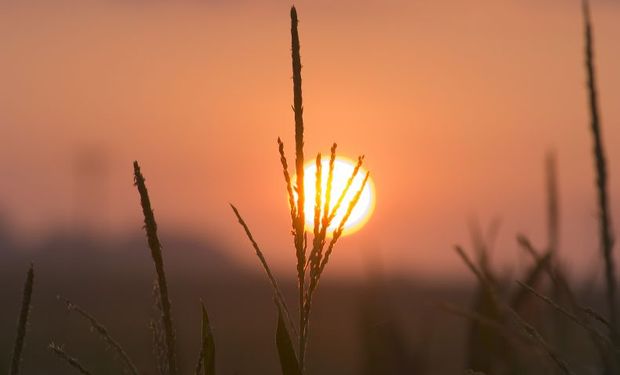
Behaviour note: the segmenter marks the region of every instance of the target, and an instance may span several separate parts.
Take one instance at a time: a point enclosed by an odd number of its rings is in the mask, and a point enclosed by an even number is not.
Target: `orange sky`
[[[293,270],[287,206],[275,139],[283,136],[291,158],[293,127],[288,2],[240,0],[175,3],[160,2],[43,2],[0,6],[0,179],[0,207],[20,231],[31,236],[52,227],[74,228],[76,217],[111,232],[141,227],[137,195],[131,183],[131,161],[141,161],[161,227],[179,228],[209,235],[229,245],[230,251],[240,261],[254,265],[255,259],[227,204],[236,203],[273,263]],[[559,162],[564,260],[581,272],[597,264],[596,209],[582,57],[582,28],[579,1],[495,1],[316,0],[298,2],[302,51],[307,155],[328,151],[332,141],[338,141],[340,151],[349,158],[364,153],[378,193],[375,215],[363,230],[343,240],[333,261],[334,273],[360,273],[369,254],[379,254],[386,268],[414,276],[452,275],[465,269],[451,249],[454,242],[469,245],[467,221],[474,216],[486,225],[496,217],[503,221],[495,257],[499,263],[523,264],[513,238],[516,232],[529,233],[538,245],[545,242],[543,158],[548,149],[556,150]],[[596,52],[605,142],[608,154],[614,223],[620,223],[620,149],[620,70],[620,6],[613,1],[593,1]],[[88,148],[98,149],[106,167],[101,186],[94,189],[87,182],[75,183],[75,159]],[[78,186],[104,203],[80,209],[86,198],[75,193]]]

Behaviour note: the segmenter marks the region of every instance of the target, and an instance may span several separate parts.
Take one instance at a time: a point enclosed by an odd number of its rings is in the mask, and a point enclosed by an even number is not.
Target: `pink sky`
[[[288,1],[248,1],[174,4],[163,2],[43,2],[0,6],[0,140],[0,207],[29,238],[52,227],[75,228],[75,223],[89,220],[106,231],[124,231],[141,227],[137,194],[132,185],[131,162],[138,158],[145,173],[160,226],[210,235],[227,244],[232,256],[249,265],[256,261],[227,204],[236,203],[268,255],[277,268],[294,270],[286,200],[275,140],[281,135],[292,158],[293,126]],[[465,270],[451,249],[454,243],[470,244],[466,222],[473,216],[485,224],[500,217],[502,225],[495,257],[498,264],[525,265],[513,238],[517,232],[528,233],[539,246],[545,243],[544,154],[555,149],[559,162],[563,260],[581,273],[599,264],[593,166],[584,83],[582,27],[579,1],[403,1],[298,1],[302,50],[307,155],[326,152],[334,140],[347,158],[364,153],[378,193],[375,215],[363,230],[343,240],[333,261],[334,273],[360,273],[369,254],[379,253],[387,269],[415,276],[449,276]],[[620,47],[620,6],[611,1],[592,1],[604,138],[608,154],[613,221],[620,223],[620,126]],[[107,171],[100,187],[94,189],[86,182],[76,184],[74,161],[84,148],[100,149]],[[103,202],[90,208],[79,206],[87,201],[75,193],[79,186]]]

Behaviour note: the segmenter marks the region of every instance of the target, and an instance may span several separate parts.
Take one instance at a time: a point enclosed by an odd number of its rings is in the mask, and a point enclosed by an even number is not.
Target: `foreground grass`
[[[480,233],[474,233],[474,257],[464,247],[456,246],[456,253],[476,278],[477,289],[471,309],[442,303],[442,309],[465,318],[470,322],[466,366],[471,373],[504,374],[533,373],[531,368],[553,366],[556,372],[567,374],[581,373],[583,369],[558,348],[560,332],[546,333],[545,321],[527,311],[534,304],[544,305],[554,325],[563,317],[572,325],[583,331],[601,361],[596,364],[596,373],[620,374],[616,286],[607,169],[599,111],[593,49],[593,34],[588,3],[583,1],[587,87],[599,214],[599,234],[605,275],[607,312],[605,316],[580,302],[558,259],[558,209],[555,158],[549,157],[547,162],[548,220],[548,244],[540,251],[523,234],[516,239],[532,260],[531,267],[519,277],[518,283],[506,282],[491,265],[489,244]],[[293,246],[296,259],[297,315],[295,319],[276,278],[265,256],[236,206],[230,206],[247,236],[272,287],[276,306],[275,347],[283,375],[300,375],[306,372],[313,302],[319,283],[351,212],[355,206],[368,178],[367,173],[361,188],[347,207],[342,207],[343,199],[362,166],[364,157],[360,157],[346,189],[339,197],[332,197],[331,186],[337,144],[331,146],[326,196],[322,198],[321,183],[322,154],[316,156],[316,197],[306,197],[304,190],[304,133],[301,64],[297,11],[294,7],[290,10],[295,134],[295,182],[291,179],[283,142],[278,138],[278,149],[289,201]],[[161,375],[178,375],[191,366],[179,362],[171,298],[164,263],[164,253],[145,180],[138,162],[134,162],[134,182],[139,194],[147,241],[155,271],[154,302],[158,315],[150,322],[156,364]],[[201,304],[200,344],[197,349],[198,359],[192,368],[195,374],[212,375],[216,373],[216,340],[205,305]],[[75,304],[65,301],[68,310],[77,313],[119,358],[126,372],[136,375],[141,372],[126,350],[94,316]],[[9,374],[19,374],[31,307],[34,273],[32,266],[27,274]],[[65,348],[52,342],[48,349],[75,371],[84,374],[92,374],[87,365],[68,353]],[[308,240],[304,204],[307,199],[315,200],[312,239]],[[339,208],[346,213],[332,234],[327,232]],[[529,358],[530,351],[538,355],[536,362]],[[332,198],[336,203],[335,208],[329,208]]]

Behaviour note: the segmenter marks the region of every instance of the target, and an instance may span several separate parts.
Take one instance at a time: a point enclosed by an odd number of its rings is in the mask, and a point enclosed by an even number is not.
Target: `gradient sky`
[[[236,203],[271,261],[281,270],[294,270],[286,200],[275,140],[281,135],[292,158],[293,126],[288,1],[209,1],[201,3],[45,1],[0,5],[0,209],[26,239],[38,238],[51,228],[73,230],[86,223],[111,234],[141,227],[137,194],[132,186],[131,161],[141,161],[160,226],[187,230],[219,240],[237,260],[253,265],[256,261],[227,204]],[[363,230],[342,240],[333,261],[334,274],[359,274],[371,257],[392,271],[422,277],[461,275],[465,270],[451,248],[456,242],[469,246],[468,221],[476,216],[484,227],[499,217],[502,226],[493,259],[500,265],[523,266],[525,262],[513,239],[517,232],[527,233],[541,247],[545,242],[544,156],[549,149],[556,152],[559,163],[563,259],[581,275],[598,266],[595,193],[583,63],[582,24],[579,1],[341,0],[298,1],[302,50],[307,155],[326,152],[335,140],[343,156],[365,155],[379,194],[374,216]],[[592,1],[603,131],[608,154],[613,221],[620,224],[620,139],[620,5],[615,1]],[[78,160],[86,155],[101,168],[91,176],[77,177]]]

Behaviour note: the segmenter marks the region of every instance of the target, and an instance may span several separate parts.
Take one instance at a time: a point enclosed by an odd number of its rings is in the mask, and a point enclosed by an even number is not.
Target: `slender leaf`
[[[215,346],[213,334],[210,325],[208,316],[207,311],[203,303],[202,306],[202,342],[203,364],[203,375],[215,375]]]
[[[283,375],[301,375],[302,373],[293,346],[289,333],[283,318],[281,309],[278,304],[278,320],[276,334],[276,344],[278,351],[282,372]]]

